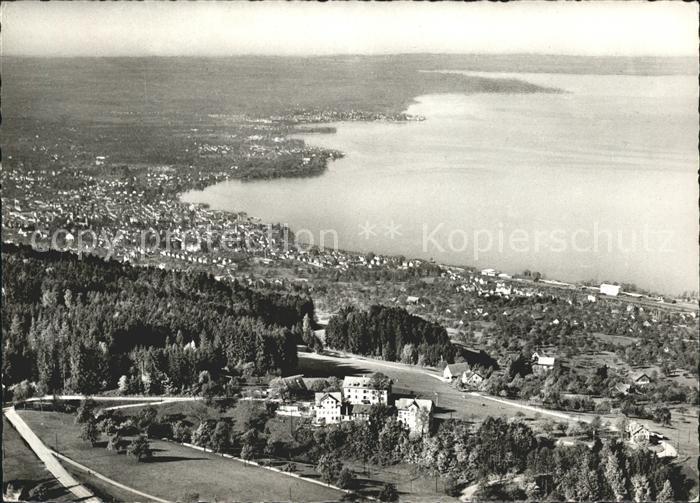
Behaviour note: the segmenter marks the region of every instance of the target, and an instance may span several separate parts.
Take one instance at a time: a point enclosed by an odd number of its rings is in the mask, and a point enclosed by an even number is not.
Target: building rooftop
[[[343,402],[342,401],[342,396],[341,392],[316,392],[315,395],[315,404],[318,405],[327,397],[331,397],[339,403]]]
[[[362,376],[345,376],[343,380],[343,388],[375,389],[388,389],[390,385],[375,387],[377,386],[373,386],[374,377],[370,375],[366,375]]]
[[[433,403],[432,400],[426,399],[402,398],[395,401],[395,407],[399,410],[405,410],[409,408],[415,404],[419,408],[426,409],[431,411],[433,407]]]
[[[453,376],[461,374],[466,371],[469,370],[469,364],[467,363],[453,363],[455,364],[450,364],[446,367]]]

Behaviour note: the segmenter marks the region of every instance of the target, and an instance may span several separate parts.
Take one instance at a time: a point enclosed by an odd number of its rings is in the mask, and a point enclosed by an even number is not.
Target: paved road
[[[47,448],[28,426],[21,418],[12,406],[3,410],[4,415],[38,457],[45,465],[48,470],[57,480],[83,503],[101,503],[101,500],[71,476],[53,455],[51,450]]]

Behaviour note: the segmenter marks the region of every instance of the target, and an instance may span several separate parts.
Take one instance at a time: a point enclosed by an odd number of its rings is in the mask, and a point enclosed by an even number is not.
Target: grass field
[[[436,479],[431,476],[417,473],[414,465],[404,464],[389,466],[371,466],[368,474],[363,473],[364,468],[361,463],[348,463],[347,466],[357,473],[357,483],[362,493],[376,497],[386,482],[395,484],[400,496],[400,501],[409,501],[413,503],[454,502],[459,501],[445,494],[444,481],[438,478],[436,483]]]
[[[698,464],[698,455],[700,448],[698,438],[698,407],[687,406],[679,408],[686,410],[680,412],[678,406],[669,407],[671,411],[671,426],[664,426],[650,421],[646,421],[652,430],[663,434],[673,446],[677,448],[678,452],[678,460],[684,467],[688,476],[692,478],[697,483],[699,479]],[[698,490],[697,485],[693,494],[697,494]]]
[[[152,461],[140,463],[124,455],[115,454],[101,447],[92,447],[78,438],[79,428],[74,424],[72,415],[51,412],[21,411],[22,417],[38,436],[48,445],[53,446],[56,440],[55,433],[60,431],[58,451],[108,477],[152,495],[175,501],[190,493],[198,493],[201,499],[209,501],[322,501],[336,501],[344,495],[335,490],[210,454],[201,452],[172,443],[152,440],[151,444],[156,453]]]
[[[63,465],[71,475],[100,499],[107,503],[118,503],[131,502],[138,498],[135,494],[121,489],[101,480],[96,477],[74,467],[67,463]]]
[[[52,500],[59,501],[73,501],[73,495],[59,484],[23,440],[3,415],[2,445],[3,449],[2,470],[2,476],[3,482],[17,481],[22,486],[31,487],[46,481],[50,486],[49,495]]]

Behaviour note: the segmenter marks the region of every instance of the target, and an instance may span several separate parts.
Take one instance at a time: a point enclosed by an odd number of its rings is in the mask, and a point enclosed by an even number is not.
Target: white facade
[[[532,368],[533,372],[537,374],[541,374],[549,371],[553,369],[556,361],[555,357],[551,356],[547,356],[541,353],[534,352],[532,356]]]
[[[403,398],[396,401],[397,415],[398,421],[407,426],[412,433],[417,433],[422,434],[429,431],[433,408],[432,400]]]
[[[360,377],[346,376],[343,381],[343,395],[346,401],[351,404],[383,404],[387,405],[390,393],[390,389],[376,389],[371,386],[371,378],[364,376]]]
[[[469,370],[463,373],[461,378],[461,382],[466,385],[473,387],[477,387],[483,383],[484,379],[482,375],[476,372]]]
[[[342,396],[340,392],[330,392],[326,393],[315,393],[315,406],[316,420],[318,423],[327,424],[339,423],[342,419]]]
[[[617,285],[605,284],[605,283],[600,285],[600,293],[603,294],[610,296],[617,296],[620,292],[620,288],[622,288],[618,285]]]
[[[443,371],[443,377],[446,381],[450,381],[456,378],[461,378],[461,377],[465,371],[469,370],[469,365],[466,363],[456,363],[447,365]]]

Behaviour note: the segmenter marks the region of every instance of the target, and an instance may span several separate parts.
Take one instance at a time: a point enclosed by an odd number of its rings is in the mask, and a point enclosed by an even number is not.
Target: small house
[[[461,377],[465,371],[469,370],[469,363],[455,363],[453,364],[448,364],[443,371],[443,379],[449,382]]]
[[[630,441],[638,445],[646,445],[649,443],[651,436],[650,430],[640,423],[633,421],[628,424],[626,432],[629,435]]]
[[[472,370],[467,370],[462,374],[461,379],[462,384],[469,387],[476,388],[480,386],[486,378],[480,373]]]
[[[639,372],[632,375],[632,384],[637,387],[643,388],[651,383],[651,379],[645,372]]]
[[[534,373],[539,374],[550,371],[554,367],[555,361],[555,356],[550,356],[541,351],[535,351],[532,356],[532,368]]]

